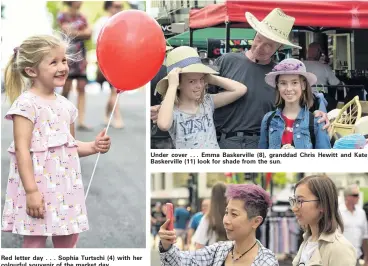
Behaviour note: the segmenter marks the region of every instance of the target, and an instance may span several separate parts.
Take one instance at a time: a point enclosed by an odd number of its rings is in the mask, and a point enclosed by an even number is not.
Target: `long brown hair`
[[[226,204],[227,206],[227,200],[225,196],[226,190],[226,186],[223,182],[218,182],[213,186],[211,194],[211,198],[210,209],[206,217],[209,221],[208,236],[213,232],[215,232],[217,236],[217,241],[222,241],[227,240],[227,236],[224,227],[223,222],[223,218],[225,214]]]
[[[343,222],[338,207],[338,194],[337,189],[335,185],[331,179],[327,176],[317,175],[314,175],[303,178],[295,185],[294,194],[297,187],[302,184],[306,184],[310,190],[319,200],[317,204],[323,211],[321,215],[320,219],[318,223],[319,235],[323,233],[330,234],[335,232],[339,228],[343,233],[344,229]],[[308,233],[311,234],[311,230],[309,226],[305,228]]]
[[[300,99],[300,106],[304,107],[305,106],[309,107],[308,108],[312,107],[314,102],[313,97],[312,89],[309,83],[304,76],[300,75],[299,74],[300,82],[305,84],[305,90],[302,90],[302,95]],[[279,80],[280,75],[277,75],[275,80],[276,82],[276,106],[279,107],[283,108],[285,106],[285,102],[283,98],[281,96],[277,85]]]

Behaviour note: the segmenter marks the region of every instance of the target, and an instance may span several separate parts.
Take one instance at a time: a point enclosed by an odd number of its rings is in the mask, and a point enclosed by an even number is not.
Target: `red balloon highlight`
[[[113,87],[120,91],[133,90],[141,87],[149,82],[158,72],[164,60],[166,47],[165,39],[162,31],[158,23],[145,12],[136,10],[126,10],[118,13],[110,18],[100,33],[97,42],[97,58],[100,69],[105,77]]]

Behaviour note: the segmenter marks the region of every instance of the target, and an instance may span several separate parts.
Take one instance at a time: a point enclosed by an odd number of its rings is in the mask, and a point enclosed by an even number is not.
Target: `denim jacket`
[[[261,133],[259,147],[261,149],[280,149],[282,141],[282,136],[285,129],[285,123],[282,117],[282,109],[278,108],[276,112],[269,125],[268,132],[266,130],[268,117],[274,112],[268,112],[264,117],[262,121],[261,128]],[[301,109],[293,125],[293,140],[295,149],[312,149],[312,146],[309,129],[309,111],[306,107]],[[315,149],[330,149],[331,147],[330,140],[327,131],[322,129],[325,123],[318,123],[319,118],[314,118]],[[269,135],[268,140],[269,143],[267,145],[267,134]]]

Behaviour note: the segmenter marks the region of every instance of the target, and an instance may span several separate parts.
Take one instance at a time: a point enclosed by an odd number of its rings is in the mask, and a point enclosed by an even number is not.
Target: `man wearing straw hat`
[[[218,59],[217,63],[219,70],[221,76],[243,83],[248,87],[248,93],[233,103],[221,108],[216,109],[214,116],[219,145],[223,149],[256,149],[259,143],[261,122],[265,114],[275,108],[276,93],[275,89],[266,84],[264,80],[265,75],[270,72],[275,65],[270,59],[280,47],[284,45],[300,49],[302,48],[289,42],[288,37],[292,29],[295,19],[287,15],[280,9],[276,8],[269,13],[260,23],[251,13],[246,12],[246,18],[251,27],[257,31],[251,49],[243,53],[232,53],[226,54]],[[323,116],[319,122],[326,122],[326,129],[329,124],[327,115],[317,111],[316,116]],[[158,107],[151,108],[151,118],[153,121],[157,120]]]
[[[161,131],[153,122],[151,119],[151,148],[154,149],[173,149],[175,148],[172,140],[168,132]],[[164,62],[159,71],[156,75],[151,81],[150,85],[151,91],[151,108],[158,108],[154,106],[160,106],[162,100],[160,94],[156,94],[155,91],[158,82],[162,79],[167,75],[167,69]],[[170,46],[166,46],[166,53],[174,48]]]
[[[219,68],[220,75],[243,83],[248,87],[248,93],[232,104],[216,110],[214,115],[219,144],[221,148],[230,149],[256,149],[259,143],[261,122],[266,113],[273,110],[275,105],[276,93],[275,89],[265,83],[265,75],[270,72],[275,65],[270,59],[280,47],[284,45],[301,49],[301,47],[293,44],[288,40],[289,35],[292,29],[295,19],[287,15],[279,8],[274,8],[261,22],[253,15],[247,11],[245,15],[248,23],[257,33],[250,49],[244,53],[232,53],[226,54],[217,60],[217,64]],[[327,115],[321,121],[327,120]],[[319,112],[317,116],[324,115]]]

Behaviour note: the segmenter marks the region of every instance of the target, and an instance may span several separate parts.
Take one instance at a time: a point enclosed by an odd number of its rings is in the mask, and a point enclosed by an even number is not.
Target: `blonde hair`
[[[52,48],[56,48],[62,46],[69,47],[69,42],[67,38],[62,39],[58,37],[51,35],[38,35],[27,38],[18,48],[15,48],[14,53],[11,57],[5,69],[5,79],[4,77],[6,94],[9,98],[11,103],[15,101],[23,91],[27,85],[27,81],[30,81],[31,77],[26,73],[25,69],[28,67],[37,67],[45,56],[49,53]]]

